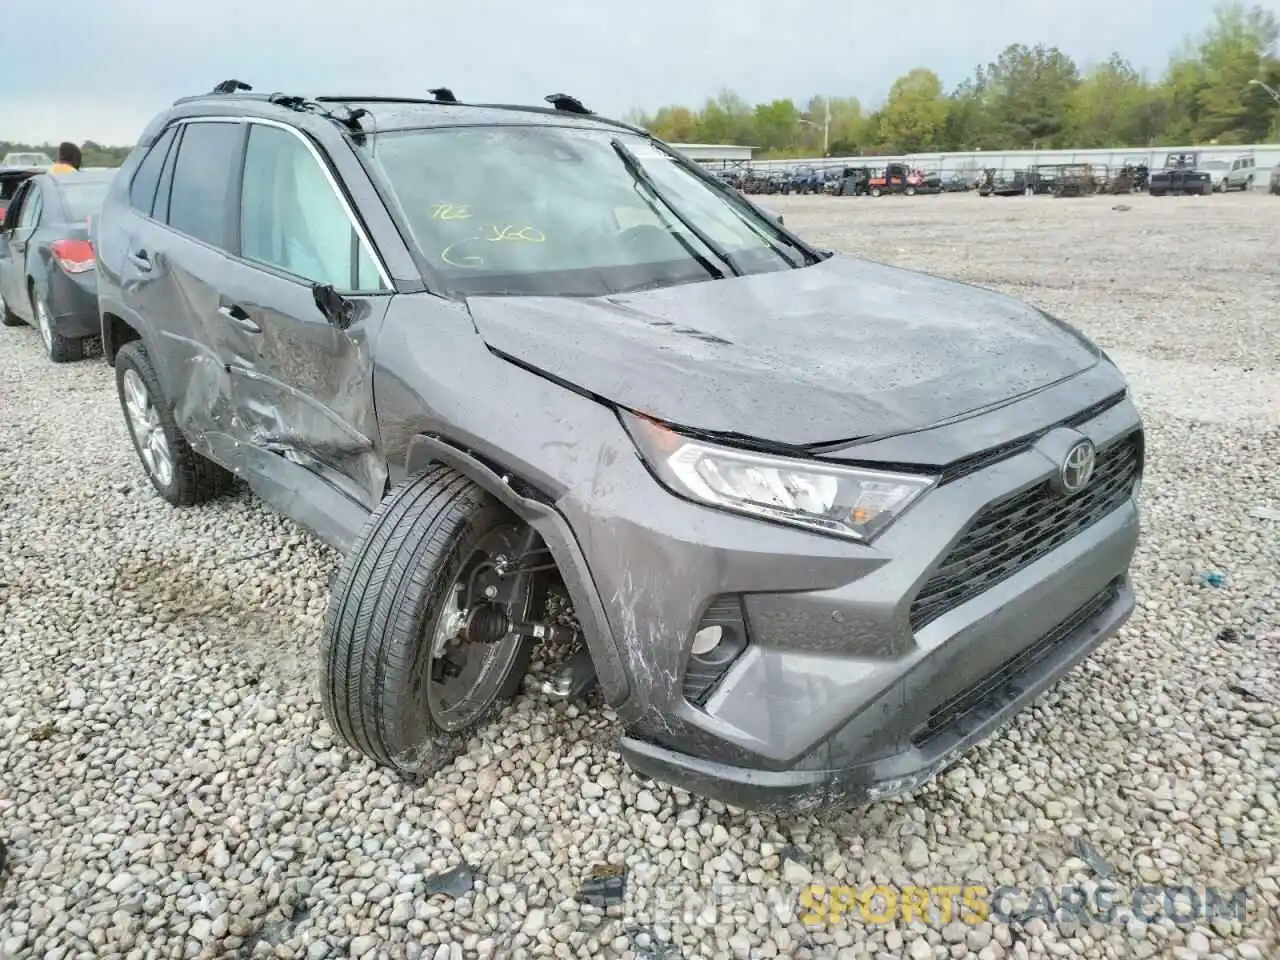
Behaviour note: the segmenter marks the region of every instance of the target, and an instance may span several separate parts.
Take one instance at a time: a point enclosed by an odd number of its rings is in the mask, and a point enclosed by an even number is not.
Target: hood
[[[1024,302],[975,287],[854,258],[835,256],[811,267],[600,298],[470,297],[467,302],[479,334],[493,351],[621,406],[679,427],[796,447],[911,431],[1008,401],[1077,374],[1097,362],[1099,352],[1072,329]]]

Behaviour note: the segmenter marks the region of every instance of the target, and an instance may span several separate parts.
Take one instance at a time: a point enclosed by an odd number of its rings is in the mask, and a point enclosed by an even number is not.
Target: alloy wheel
[[[53,335],[52,322],[43,300],[38,296],[34,296],[34,302],[37,325],[47,353],[52,355],[53,347]]]
[[[168,487],[173,479],[174,470],[171,452],[156,408],[141,377],[136,370],[127,369],[123,378],[124,403],[132,433],[145,466],[153,478],[163,487]]]

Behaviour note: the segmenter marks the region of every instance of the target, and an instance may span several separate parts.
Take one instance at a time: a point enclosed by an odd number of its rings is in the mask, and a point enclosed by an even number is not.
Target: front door
[[[42,211],[42,199],[38,183],[29,178],[19,189],[10,203],[0,235],[0,294],[9,310],[28,323],[34,323],[34,314],[27,286],[27,258],[30,241],[38,225]]]
[[[390,284],[319,153],[297,133],[280,126],[250,123],[240,202],[239,260],[227,271],[217,307],[221,324],[219,352],[229,374],[239,439],[308,469],[353,500],[372,510],[384,493],[388,470],[380,454],[372,390],[371,344],[389,303]],[[352,323],[344,329],[325,315],[317,304],[316,286],[332,288],[354,304]]]

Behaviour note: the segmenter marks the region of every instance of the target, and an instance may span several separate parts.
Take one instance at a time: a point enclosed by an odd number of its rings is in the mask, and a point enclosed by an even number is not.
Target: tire
[[[0,325],[11,327],[26,326],[26,322],[13,313],[4,299],[0,294]]]
[[[916,190],[913,186],[909,186],[904,189],[904,195],[908,197],[912,197],[916,194]]]
[[[153,486],[163,499],[177,507],[190,507],[213,499],[232,487],[235,478],[229,471],[193,450],[175,424],[171,405],[164,397],[150,359],[139,340],[124,344],[117,353],[114,367],[118,394],[125,419],[135,449]],[[147,413],[139,408],[140,399],[130,391],[139,385],[144,389]],[[168,470],[160,469],[157,458],[162,449],[168,458]],[[138,436],[144,422],[150,429],[147,437]],[[144,453],[144,449],[151,452],[151,457]]]
[[[369,519],[358,545],[347,559],[330,595],[321,660],[320,692],[329,725],[347,745],[411,782],[421,782],[449,762],[464,746],[472,732],[518,691],[531,654],[532,640],[509,633],[496,643],[455,640],[464,656],[482,658],[477,677],[488,679],[484,691],[474,685],[446,710],[437,673],[441,627],[456,608],[449,604],[464,581],[472,585],[474,557],[490,555],[486,543],[510,544],[514,550],[528,551],[537,536],[486,492],[448,467],[436,466],[396,487]],[[538,594],[528,573],[519,575],[504,602],[508,616],[527,619],[536,608]],[[470,661],[461,673],[464,688]]]
[[[878,198],[882,195],[882,191],[880,187],[875,187],[870,190],[870,196]]]
[[[45,302],[32,285],[29,291],[33,316],[36,320],[36,327],[40,334],[47,357],[54,363],[76,362],[84,359],[87,354],[85,339],[79,338],[69,338],[58,333],[53,324],[52,316]]]

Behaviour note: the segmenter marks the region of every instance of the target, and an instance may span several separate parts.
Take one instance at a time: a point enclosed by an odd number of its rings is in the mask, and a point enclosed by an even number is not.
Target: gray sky
[[[0,67],[0,139],[24,141],[94,140],[108,144],[133,143],[147,119],[178,96],[205,91],[222,79],[239,78],[259,89],[306,94],[423,94],[429,86],[450,85],[461,99],[538,103],[549,92],[570,92],[599,112],[619,114],[634,106],[650,109],[669,103],[697,104],[727,85],[751,102],[789,96],[800,102],[815,93],[856,96],[875,106],[896,77],[919,65],[937,70],[948,89],[1011,42],[1056,44],[1084,65],[1103,59],[1114,49],[1155,75],[1187,34],[1198,34],[1210,23],[1212,0],[920,0],[875,4],[862,0],[657,0],[626,5],[602,0],[462,0],[451,4],[411,0],[63,0],[28,8],[27,21],[44,20],[50,29],[8,30]],[[1262,5],[1280,13],[1280,0],[1263,0]],[[20,42],[24,34],[57,46]]]

